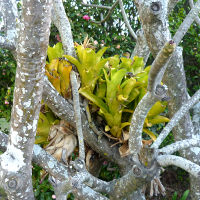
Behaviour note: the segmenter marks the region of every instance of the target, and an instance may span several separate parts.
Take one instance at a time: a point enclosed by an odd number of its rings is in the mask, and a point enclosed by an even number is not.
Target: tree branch
[[[78,87],[78,83],[77,81],[75,72],[72,70],[70,74],[70,78],[72,87],[73,100],[74,108],[75,119],[76,125],[76,129],[78,137],[79,145],[79,156],[84,162],[85,158],[85,153],[84,142],[82,128],[81,118],[80,107],[79,96]]]
[[[1,173],[0,177],[9,199],[33,199],[33,191],[31,179],[31,167],[32,155],[40,109],[43,87],[44,68],[46,61],[46,55],[50,31],[51,13],[52,4],[51,0],[43,1],[36,0],[34,1],[23,1],[21,20],[19,24],[19,36],[17,42],[17,69],[16,74],[14,96],[11,120],[9,139],[6,152],[0,156],[0,167]],[[16,14],[12,19],[16,20],[17,10],[17,9],[11,1],[11,5],[13,5],[10,14],[7,19],[14,13]],[[13,186],[9,188],[9,184],[13,183],[13,180],[15,182]],[[13,32],[12,39],[16,37]],[[15,21],[14,23],[12,27],[14,29]]]
[[[170,132],[174,126],[178,125],[177,124],[183,116],[187,113],[189,109],[193,107],[193,105],[197,103],[199,101],[200,97],[200,90],[198,90],[185,104],[181,106],[181,107],[174,115],[170,121],[167,125],[162,131],[159,136],[153,144],[152,147],[154,148],[158,148],[160,145]]]
[[[153,95],[149,92],[147,92],[147,93],[142,99],[137,106],[133,114],[129,131],[129,137],[130,135],[129,141],[129,145],[130,151],[135,160],[137,161],[137,156],[142,146],[142,139],[143,125],[148,112],[158,99]]]
[[[162,49],[160,50],[153,63],[151,69],[149,73],[148,82],[148,91],[155,93],[156,88],[158,84],[160,84],[167,66],[166,64],[169,60],[171,56],[174,51],[176,46],[174,42],[172,41],[168,41],[170,42],[166,42]]]
[[[183,169],[192,175],[196,177],[200,177],[200,166],[188,160],[181,157],[176,156],[172,155],[162,155],[157,157],[157,160],[160,165],[164,167],[172,165],[174,165]]]
[[[136,40],[137,40],[137,36],[131,27],[131,26],[128,19],[125,11],[124,8],[122,0],[119,0],[119,3],[123,18],[126,25],[132,37]]]
[[[200,18],[198,16],[195,18],[195,22],[198,23],[196,24],[200,26]],[[193,0],[189,0],[190,7],[193,8],[194,7],[194,3]]]
[[[172,154],[176,152],[177,151],[178,151],[189,148],[190,147],[200,147],[200,139],[187,139],[185,140],[179,141],[172,144],[166,146],[158,150],[159,153],[162,154]]]
[[[191,10],[182,23],[174,36],[173,39],[177,45],[178,45],[190,27],[193,22],[196,18],[197,17],[200,10],[200,0],[198,0],[195,5]]]
[[[144,36],[143,30],[141,29],[140,29],[136,32],[137,36],[136,45],[131,55],[131,59],[133,59],[134,56],[143,57],[143,60],[145,66],[146,64],[146,63],[149,57],[150,53],[146,40]]]
[[[86,4],[82,2],[81,4],[86,7],[94,7],[96,8],[107,9],[109,10],[113,7],[100,5],[94,4]]]
[[[16,24],[18,17],[17,10],[17,6],[16,1],[8,0],[2,0],[1,2],[0,0],[1,13],[2,11],[3,18],[6,23],[4,29],[5,27],[4,33],[5,31],[5,36],[0,36],[0,47],[3,48],[10,49],[8,50],[14,51],[16,47],[16,39],[17,37]]]
[[[108,20],[112,13],[115,8],[119,2],[119,0],[116,0],[116,1],[112,6],[108,13],[104,19],[100,21],[91,21],[92,23],[101,24]]]
[[[61,36],[61,40],[62,40],[63,47],[65,54],[70,55],[74,57],[76,57],[76,55],[74,47],[73,38],[71,30],[71,26],[69,22],[68,18],[66,15],[62,0],[53,0],[53,8],[54,8],[52,12],[53,12],[52,16],[52,20],[55,25],[57,28]]]
[[[116,180],[111,181],[110,184],[110,189],[109,193],[110,197],[111,200],[120,199],[124,199],[128,195],[139,189],[141,189],[143,185],[147,182],[151,180],[156,176],[159,171],[158,166],[153,164],[151,168],[145,168],[141,165],[138,163],[134,165],[133,165],[132,169],[125,175],[123,177]]]
[[[93,150],[97,152],[102,156],[117,164],[122,168],[120,169],[125,169],[130,163],[130,159],[129,161],[128,157],[122,159],[120,155],[117,147],[110,148],[110,144],[107,139],[103,137],[99,141],[97,135],[91,130],[88,123],[87,118],[82,108],[81,110],[82,124],[83,133],[85,141]],[[45,81],[43,93],[43,99],[44,101],[53,112],[59,117],[69,122],[72,126],[76,127],[74,113],[72,105],[69,103],[61,96],[59,94],[51,84],[45,76]]]
[[[11,50],[15,50],[15,48],[16,48],[14,43],[7,38],[5,37],[0,36],[0,48],[4,48],[13,51]]]

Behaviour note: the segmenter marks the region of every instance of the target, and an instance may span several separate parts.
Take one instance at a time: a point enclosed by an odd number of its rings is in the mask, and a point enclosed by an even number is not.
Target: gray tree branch
[[[200,18],[198,16],[195,18],[195,22],[198,23],[196,24],[200,26]],[[194,1],[193,0],[189,0],[190,7],[193,8],[194,6]]]
[[[188,139],[180,141],[179,141],[172,144],[166,146],[160,149],[159,148],[159,153],[166,154],[172,154],[176,152],[177,151],[178,151],[189,148],[190,147],[198,147],[196,146],[200,147],[200,139]]]
[[[76,126],[76,129],[78,137],[79,145],[79,156],[84,162],[85,160],[85,154],[84,141],[82,129],[81,115],[80,110],[79,94],[78,89],[78,83],[77,81],[75,72],[72,70],[70,74],[70,78],[72,87],[73,100],[74,110]]]
[[[53,8],[54,8],[52,12],[53,12],[52,16],[52,20],[55,25],[57,28],[61,36],[61,38],[65,54],[70,55],[75,57],[76,55],[74,47],[73,38],[71,30],[71,26],[70,25],[69,20],[65,12],[65,11],[62,0],[53,0]]]
[[[17,69],[15,83],[13,106],[11,118],[11,125],[9,138],[6,152],[0,156],[0,168],[1,172],[0,179],[9,199],[34,199],[31,177],[31,165],[33,148],[39,115],[43,87],[44,68],[46,61],[46,55],[50,30],[52,1],[49,0],[41,2],[38,0],[33,1],[23,1],[22,13],[19,30],[19,36],[17,42]],[[17,10],[11,10],[10,15],[17,12]],[[16,8],[13,4],[13,9],[17,9]],[[11,25],[15,27],[15,24]]]
[[[125,11],[124,8],[122,0],[119,0],[119,3],[123,18],[126,25],[132,37],[136,40],[137,40],[137,36],[133,30],[130,24]]]
[[[157,160],[160,165],[164,167],[172,165],[174,165],[183,169],[192,175],[196,177],[199,177],[200,175],[200,166],[188,160],[181,157],[176,156],[172,155],[162,155],[157,157]]]
[[[180,26],[173,38],[173,39],[178,46],[179,43],[187,32],[191,25],[198,15],[198,14],[200,10],[200,0],[198,0],[195,5],[191,10],[184,20],[182,24]]]
[[[118,5],[119,1],[120,0],[116,0],[116,1],[112,6],[110,10],[108,12],[105,18],[100,21],[91,21],[92,23],[101,24],[107,21],[111,15],[116,6]]]

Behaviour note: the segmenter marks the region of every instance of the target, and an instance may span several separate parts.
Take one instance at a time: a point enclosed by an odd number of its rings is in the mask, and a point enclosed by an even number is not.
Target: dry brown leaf
[[[123,131],[123,138],[124,142],[128,141],[129,139],[129,132],[127,131]]]
[[[122,158],[123,157],[128,156],[130,154],[130,150],[128,146],[128,143],[124,143],[119,149],[119,152]]]

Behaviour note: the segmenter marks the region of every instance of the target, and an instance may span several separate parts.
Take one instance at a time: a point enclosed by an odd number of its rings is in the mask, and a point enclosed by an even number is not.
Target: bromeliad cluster
[[[81,87],[79,90],[80,94],[87,98],[91,103],[91,107],[98,107],[98,114],[103,117],[107,125],[105,127],[105,131],[109,131],[111,135],[117,138],[121,138],[123,129],[126,133],[128,129],[132,115],[137,105],[147,91],[148,73],[150,69],[150,66],[144,68],[143,59],[136,56],[132,59],[121,57],[121,58],[117,55],[107,58],[103,58],[103,55],[107,48],[106,46],[96,53],[92,48],[88,48],[83,45],[79,45],[76,47],[78,59],[67,55],[64,56],[73,64],[77,67],[81,80]],[[166,104],[163,102],[157,102],[150,111],[145,121],[144,127],[143,131],[149,135],[154,141],[157,137],[146,127],[150,127],[155,124],[160,123],[169,122],[168,118],[158,115],[165,110]]]
[[[150,70],[150,66],[144,68],[143,59],[136,56],[132,59],[123,57],[116,55],[112,57],[104,58],[103,55],[107,49],[107,47],[102,48],[96,53],[94,49],[90,44],[87,38],[82,45],[76,45],[77,58],[67,55],[63,55],[62,44],[58,43],[53,47],[48,47],[48,61],[46,65],[46,74],[49,80],[59,93],[61,95],[65,98],[71,98],[70,73],[72,69],[72,63],[77,67],[81,81],[81,86],[78,92],[84,97],[89,100],[90,110],[97,112],[104,120],[105,131],[111,134],[110,136],[118,139],[121,141],[126,142],[129,138],[128,133],[130,122],[135,109],[139,102],[146,93],[147,89],[148,74]],[[53,141],[61,137],[60,136],[50,137],[52,128],[63,129],[61,122],[57,119],[46,105],[43,105],[40,115],[36,140],[36,143],[43,143],[48,148],[50,148],[49,142],[54,145],[53,150],[58,150],[57,144]],[[156,139],[156,135],[151,131],[147,129],[155,124],[167,122],[170,120],[169,119],[160,115],[166,108],[166,103],[158,101],[155,104],[149,112],[145,121],[143,129],[144,133],[148,134],[153,141]],[[63,137],[59,144],[66,144],[65,138],[70,138],[70,130],[65,127],[66,133],[66,137]],[[76,147],[72,145],[73,149]]]

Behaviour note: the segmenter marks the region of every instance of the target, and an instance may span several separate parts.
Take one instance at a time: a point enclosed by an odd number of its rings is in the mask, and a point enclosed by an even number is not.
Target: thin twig
[[[74,112],[75,116],[76,124],[77,133],[79,142],[79,156],[84,162],[85,158],[85,153],[84,142],[82,128],[81,116],[80,107],[79,96],[78,87],[78,83],[77,81],[75,72],[72,70],[70,74],[70,78],[72,87],[73,98],[74,106]]]
[[[188,111],[191,107],[199,101],[200,97],[200,90],[198,90],[185,104],[181,106],[181,107],[174,115],[170,121],[167,125],[162,131],[159,136],[153,144],[152,147],[154,148],[158,148],[163,141],[165,139],[172,129]]]
[[[200,0],[198,0],[195,5],[190,11],[180,26],[173,38],[173,39],[177,45],[178,47],[178,45],[184,36],[187,32],[191,25],[198,15],[198,14],[200,10]]]
[[[100,5],[94,4],[86,4],[82,2],[81,4],[86,7],[94,7],[103,9],[107,9],[109,10],[113,7]]]
[[[137,36],[133,30],[130,24],[125,11],[124,8],[122,0],[119,0],[119,3],[123,18],[126,25],[130,33],[135,40],[137,40]]]
[[[99,21],[91,21],[92,23],[101,24],[108,20],[108,19],[111,15],[114,9],[117,5],[119,2],[119,0],[117,0],[113,5],[109,11],[107,15],[103,20]]]

